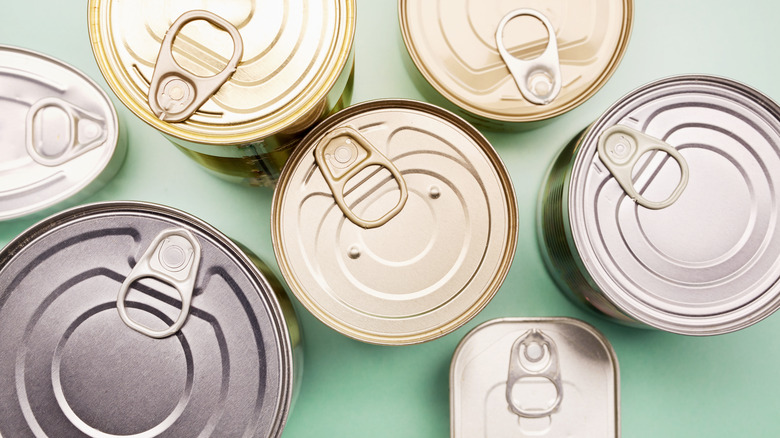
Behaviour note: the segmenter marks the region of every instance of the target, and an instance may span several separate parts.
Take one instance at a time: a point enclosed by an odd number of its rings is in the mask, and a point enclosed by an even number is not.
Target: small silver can
[[[165,436],[178,437],[215,436],[279,437],[286,422],[294,391],[300,337],[293,311],[272,278],[265,276],[243,251],[218,231],[194,217],[167,207],[139,202],[112,202],[87,205],[60,213],[34,225],[0,251],[0,403],[0,436]]]
[[[780,238],[779,185],[776,176],[780,171],[780,106],[756,90],[732,80],[712,76],[690,75],[666,78],[646,85],[624,96],[563,150],[553,165],[540,198],[539,232],[542,252],[554,278],[569,295],[614,318],[632,324],[640,323],[668,331],[691,335],[714,335],[741,329],[767,317],[780,306]]]
[[[543,437],[585,437],[616,438],[620,436],[619,397],[619,368],[615,353],[607,339],[593,327],[581,321],[568,318],[508,318],[489,321],[472,330],[461,342],[454,353],[450,372],[451,438]]]
[[[416,344],[440,337],[463,325],[485,307],[501,285],[511,265],[517,241],[517,206],[509,175],[494,148],[476,129],[450,112],[423,102],[388,99],[362,103],[341,111],[316,127],[302,142],[285,167],[273,197],[272,232],[274,251],[282,272],[296,297],[318,319],[341,333],[361,341],[387,345]]]
[[[106,93],[92,80],[74,67],[42,54],[21,48],[0,45],[0,221],[14,219],[36,213],[40,214],[71,205],[95,192],[113,177],[120,167],[125,155],[125,142],[120,140],[120,131],[116,112]]]

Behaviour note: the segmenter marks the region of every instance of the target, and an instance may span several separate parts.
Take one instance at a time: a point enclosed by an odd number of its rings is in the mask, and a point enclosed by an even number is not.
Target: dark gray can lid
[[[200,220],[167,207],[141,203],[102,203],[76,208],[43,221],[27,231],[0,251],[0,436],[16,437],[33,436],[149,436],[185,437],[204,436],[279,436],[286,420],[292,393],[292,348],[282,312],[268,282],[244,254],[224,236]],[[117,310],[117,295],[123,283],[160,233],[172,229],[187,230],[201,247],[190,310],[184,325],[173,335],[156,340],[125,325]],[[158,331],[172,325],[180,313],[181,298],[174,288],[155,279],[145,278],[132,283],[125,301],[129,317]]]

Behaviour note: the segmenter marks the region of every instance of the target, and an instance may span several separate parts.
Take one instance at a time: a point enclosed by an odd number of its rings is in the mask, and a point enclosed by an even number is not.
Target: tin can
[[[350,104],[354,61],[352,43],[355,30],[355,0],[338,0],[316,3],[300,1],[276,0],[259,5],[249,0],[225,2],[211,0],[199,2],[196,9],[186,1],[160,5],[158,1],[89,0],[89,34],[97,63],[111,88],[125,105],[140,118],[161,132],[181,150],[207,169],[228,180],[256,185],[272,186],[289,154],[308,129],[326,116]]]
[[[125,155],[125,142],[121,140],[117,115],[111,102],[99,86],[82,72],[67,64],[42,54],[24,49],[0,45],[0,133],[0,221],[13,219],[74,204],[95,192],[114,176],[120,167]]]
[[[299,379],[294,366],[300,341],[295,318],[278,298],[283,296],[238,247],[218,231],[194,217],[168,207],[138,202],[112,202],[81,206],[49,218],[28,229],[0,252],[0,382],[0,436],[225,436],[280,437],[293,397],[293,381]]]
[[[593,327],[581,321],[568,318],[507,318],[489,321],[472,330],[461,342],[454,353],[450,371],[451,437],[485,438],[494,437],[566,437],[570,436],[616,438],[620,436],[619,395],[619,367],[615,353],[607,339]]]
[[[513,2],[494,0],[399,0],[399,16],[404,41],[413,63],[428,83],[474,123],[490,128],[519,128],[518,122],[537,122],[555,117],[583,103],[603,86],[618,66],[628,44],[633,20],[633,0],[594,0],[575,2],[566,1],[528,0]],[[422,92],[429,96],[429,87],[423,85]]]
[[[710,76],[690,75],[663,79],[644,86],[624,96],[561,152],[551,169],[540,199],[539,235],[542,253],[554,278],[569,295],[622,322],[641,323],[667,331],[691,335],[711,335],[729,332],[751,325],[774,312],[780,303],[780,242],[777,194],[780,190],[774,175],[780,172],[780,107],[762,93],[732,80]]]
[[[379,100],[348,107],[316,127],[303,141],[286,166],[274,194],[272,209],[272,235],[274,251],[285,279],[300,302],[323,323],[352,338],[371,343],[389,345],[421,343],[449,333],[475,316],[497,292],[510,267],[517,241],[517,206],[509,175],[495,150],[476,129],[450,112],[429,104],[406,100]]]

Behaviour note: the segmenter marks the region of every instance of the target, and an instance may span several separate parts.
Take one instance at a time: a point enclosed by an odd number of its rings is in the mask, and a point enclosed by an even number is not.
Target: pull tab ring
[[[350,127],[342,127],[329,132],[315,147],[315,160],[331,191],[337,204],[348,219],[358,226],[369,229],[378,227],[385,224],[402,210],[408,198],[408,191],[407,186],[401,174],[394,164],[356,130]],[[349,180],[363,170],[372,165],[384,167],[391,173],[397,182],[400,190],[400,198],[395,207],[379,219],[371,221],[360,218],[349,208],[344,198],[344,188]]]
[[[182,14],[167,31],[162,43],[156,62],[149,89],[148,102],[152,111],[160,120],[173,123],[184,121],[194,114],[232,75],[236,70],[237,66],[243,55],[243,42],[240,34],[236,27],[223,18],[211,12],[202,10],[193,10]],[[185,70],[174,61],[172,50],[175,37],[187,23],[199,20],[203,20],[228,33],[233,40],[234,48],[232,56],[225,68],[216,75],[209,77],[200,77]]]
[[[557,41],[552,24],[546,16],[533,9],[517,9],[506,14],[499,24],[496,33],[496,43],[500,56],[508,68],[524,98],[535,105],[546,105],[553,101],[560,92],[562,84]],[[548,42],[545,51],[537,58],[530,60],[524,60],[517,58],[510,54],[505,45],[503,39],[504,28],[509,21],[520,16],[531,16],[542,22],[548,33]]]
[[[47,166],[57,166],[71,160],[76,157],[103,144],[106,138],[105,125],[105,120],[64,100],[54,97],[47,97],[39,100],[33,104],[27,112],[25,144],[28,155],[40,164]],[[53,117],[48,121],[44,112],[56,113],[61,117]]]
[[[201,247],[194,235],[184,228],[164,231],[158,235],[123,282],[117,298],[117,309],[122,320],[127,326],[147,336],[158,339],[170,336],[178,332],[185,322],[190,310],[194,286],[201,255]],[[165,330],[154,330],[131,319],[127,313],[125,302],[130,286],[135,282],[144,278],[153,278],[174,287],[182,298],[182,307],[176,322]]]
[[[602,132],[598,141],[598,156],[629,197],[637,203],[647,208],[656,210],[668,207],[678,200],[686,187],[689,179],[689,169],[686,161],[674,147],[663,141],[623,125],[615,125]],[[667,199],[662,201],[650,201],[638,193],[634,187],[632,176],[633,169],[643,154],[653,150],[660,150],[670,155],[680,165],[681,177],[675,189]]]
[[[510,410],[521,417],[530,418],[539,418],[548,416],[556,411],[562,402],[563,394],[563,388],[560,373],[558,349],[552,339],[537,329],[533,329],[516,340],[511,349],[508,378],[506,386],[506,397]],[[528,409],[520,406],[512,396],[512,391],[515,385],[522,381],[520,380],[539,377],[549,380],[554,386],[556,391],[556,398],[551,404],[540,409]]]

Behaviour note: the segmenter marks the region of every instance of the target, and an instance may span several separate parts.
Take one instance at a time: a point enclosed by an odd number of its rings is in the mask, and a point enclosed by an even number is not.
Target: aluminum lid
[[[355,26],[355,0],[336,0],[324,2],[276,0],[259,4],[252,1],[200,1],[196,6],[188,1],[167,2],[127,0],[89,0],[89,32],[96,60],[108,83],[124,104],[143,120],[163,132],[188,141],[213,144],[239,144],[258,140],[302,122],[301,117],[321,103],[349,63]],[[150,85],[160,85],[164,91],[165,77],[170,73],[193,87],[177,88],[167,95],[173,98],[191,95],[193,102],[205,97],[205,103],[192,115],[180,122],[164,122],[150,104]],[[234,56],[240,60],[234,73],[231,67]],[[167,35],[170,28],[182,24],[178,32],[174,29]],[[213,78],[225,79],[224,85],[219,81],[212,83]],[[195,21],[176,23],[179,18]],[[165,71],[155,71],[156,64]]]
[[[593,0],[580,2],[539,0],[508,2],[496,0],[398,0],[401,28],[407,49],[417,68],[433,87],[453,103],[473,114],[490,119],[509,122],[527,122],[547,119],[563,113],[584,102],[604,85],[619,64],[628,43],[633,17],[633,0]],[[545,26],[532,25],[518,20],[523,26],[510,22],[522,16],[531,16]]]
[[[780,304],[780,243],[778,201],[779,185],[774,175],[780,174],[780,107],[758,91],[728,79],[706,76],[678,76],[651,83],[628,94],[597,120],[584,137],[575,158],[569,186],[568,218],[574,242],[587,273],[607,298],[632,317],[663,330],[694,335],[711,335],[737,330],[770,315]],[[611,153],[639,144],[635,158],[644,157],[622,180],[637,190],[638,200],[669,201],[667,207],[654,210],[634,202],[600,157],[598,152],[600,140]],[[679,153],[683,166],[668,151],[654,150],[643,154],[642,144],[659,149],[670,147]],[[682,186],[675,201],[672,192]]]
[[[577,320],[566,318],[509,318],[489,321],[472,330],[460,343],[453,356],[450,372],[451,434],[452,438],[531,437],[590,437],[611,438],[620,437],[619,396],[619,367],[614,351],[606,338],[590,325]]]
[[[272,233],[275,253],[282,272],[296,297],[321,321],[344,334],[366,342],[397,345],[423,342],[451,332],[477,314],[492,298],[508,272],[515,251],[517,235],[517,206],[509,176],[494,149],[480,133],[455,115],[429,104],[404,100],[381,100],[354,105],[326,120],[305,138],[286,166],[275,191],[272,210]]]
[[[99,86],[84,74],[67,64],[39,53],[19,48],[0,46],[0,156],[0,220],[14,219],[57,205],[84,190],[99,178],[113,176],[124,156],[124,146],[118,145],[119,129],[117,115],[111,102]]]
[[[269,285],[245,255],[223,235],[200,220],[170,208],[141,203],[117,202],[80,207],[39,222],[0,251],[0,400],[0,436],[160,436],[177,437],[216,436],[279,437],[285,422],[292,393],[292,352],[282,313]],[[118,311],[124,309],[132,321],[159,331],[178,320],[188,293],[194,294],[183,326],[174,334],[157,340],[124,323]],[[122,308],[117,303],[123,286],[130,286]]]

